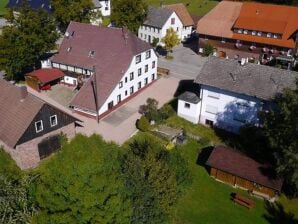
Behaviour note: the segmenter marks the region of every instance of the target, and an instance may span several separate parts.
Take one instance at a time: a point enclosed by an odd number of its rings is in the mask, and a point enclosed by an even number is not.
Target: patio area
[[[76,92],[74,89],[74,87],[70,87],[60,84],[56,84],[58,85],[53,85],[51,88],[51,90],[43,91],[42,94],[44,94],[58,103],[63,106],[67,108],[69,107],[69,104],[72,99],[76,93]]]

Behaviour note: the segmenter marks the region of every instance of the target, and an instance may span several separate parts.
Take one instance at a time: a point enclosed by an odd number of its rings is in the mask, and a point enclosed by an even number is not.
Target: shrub
[[[208,56],[212,55],[214,51],[214,47],[210,44],[207,44],[204,48],[203,56],[204,54],[204,56]]]
[[[137,122],[137,127],[139,130],[144,132],[149,130],[150,126],[150,124],[148,120],[145,116],[141,116],[141,117]]]
[[[159,115],[161,119],[166,119],[175,114],[175,112],[171,105],[169,104],[165,104],[159,111]]]

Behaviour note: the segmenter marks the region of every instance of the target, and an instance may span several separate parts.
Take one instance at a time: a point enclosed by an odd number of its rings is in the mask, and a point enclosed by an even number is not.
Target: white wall
[[[62,80],[64,83],[71,85],[76,86],[78,82],[77,78],[76,78],[69,76],[65,75]]]
[[[184,40],[190,37],[190,36],[192,32],[192,26],[184,26],[182,30],[182,40]]]
[[[199,118],[200,108],[198,105],[200,103],[195,104],[183,101],[179,99],[178,102],[178,116],[179,116],[195,124],[199,122]],[[184,105],[187,103],[191,106],[188,108]]]
[[[178,115],[182,117],[195,123],[199,122],[206,125],[206,120],[212,121],[214,125],[220,128],[236,133],[238,132],[240,127],[247,123],[259,124],[258,113],[262,108],[262,102],[257,98],[235,93],[207,86],[202,85],[201,88],[200,95],[201,101],[193,108],[188,112],[182,108],[184,102],[183,100],[179,106],[178,104]],[[194,115],[198,115],[197,119],[193,119]]]
[[[138,90],[138,83],[141,82],[141,87],[142,89],[145,85],[145,81],[146,77],[148,80],[148,84],[152,82],[152,76],[154,73],[154,79],[158,78],[157,77],[157,57],[153,49],[150,49],[151,54],[150,58],[146,59],[146,52],[141,53],[141,57],[142,59],[140,63],[136,64],[136,60],[135,62],[136,57],[134,57],[128,69],[125,73],[120,81],[114,89],[111,94],[106,101],[99,110],[99,115],[100,115],[108,110],[108,103],[112,101],[113,101],[115,107],[118,103],[117,100],[117,96],[121,94],[121,101],[125,100],[127,98],[131,95],[130,92],[130,87],[134,86],[134,92],[135,94]],[[134,71],[134,79],[130,81],[130,73]],[[139,77],[138,75],[138,69],[140,68],[142,69],[142,73]],[[148,72],[145,73],[145,66],[148,65]],[[122,80],[123,85],[122,89],[121,87],[120,89],[119,84]],[[152,68],[152,62],[155,61],[155,66],[156,67]],[[127,82],[125,84],[125,78],[127,78]],[[127,96],[125,93],[127,90]]]
[[[151,36],[151,42],[153,41],[153,37],[157,38],[161,41],[162,38],[166,35],[166,31],[170,28],[173,28],[176,32],[180,40],[182,40],[182,35],[183,25],[181,21],[175,12],[173,12],[161,29],[159,29],[143,25],[141,26],[140,27],[138,31],[138,37],[143,40],[147,42],[149,42],[149,37],[147,36]],[[175,24],[171,25],[171,19],[174,18],[175,20]],[[158,44],[160,45],[164,45],[160,42]]]
[[[92,11],[100,11],[103,17],[104,16],[110,16],[111,12],[111,1],[109,0],[101,0],[100,2],[101,8],[97,8]]]

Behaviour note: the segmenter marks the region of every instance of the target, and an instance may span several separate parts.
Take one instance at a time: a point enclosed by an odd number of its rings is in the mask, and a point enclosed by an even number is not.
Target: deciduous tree
[[[145,19],[147,15],[148,6],[144,0],[113,0],[112,3],[113,11],[112,9],[111,19],[112,23],[119,27],[126,27],[131,31],[135,33],[137,33],[138,29],[141,25]]]
[[[161,42],[165,44],[165,49],[168,51],[172,51],[173,48],[180,43],[180,40],[177,34],[174,30],[173,28],[169,28],[166,32],[165,38],[164,36],[161,41]]]

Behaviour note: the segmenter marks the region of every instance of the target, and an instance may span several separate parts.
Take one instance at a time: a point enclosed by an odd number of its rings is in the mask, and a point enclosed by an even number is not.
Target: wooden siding
[[[235,185],[246,189],[250,191],[256,192],[267,195],[270,197],[274,197],[276,191],[274,190],[248,180],[234,175],[215,168],[211,168],[210,175],[219,180],[231,185],[235,186]]]
[[[38,91],[40,91],[40,88],[39,83],[37,78],[29,76],[25,76],[26,84],[32,88]]]
[[[75,118],[47,104],[44,104],[40,111],[37,114],[30,124],[27,129],[19,140],[17,144],[15,145],[18,145],[48,133],[61,128],[71,123],[75,122]],[[35,122],[39,121],[42,120],[43,124],[43,131],[36,133],[35,124]],[[51,127],[50,122],[50,117],[54,115],[57,115],[57,120],[58,122],[56,126]]]

